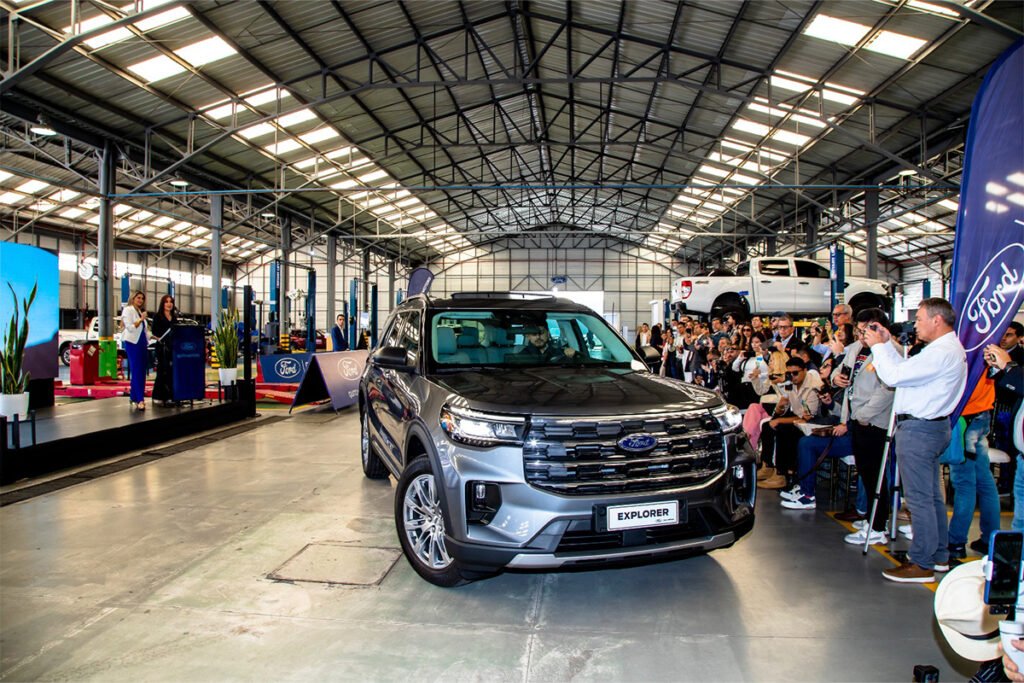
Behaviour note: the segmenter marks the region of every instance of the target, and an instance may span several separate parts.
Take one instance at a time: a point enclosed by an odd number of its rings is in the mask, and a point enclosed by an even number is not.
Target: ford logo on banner
[[[196,344],[192,342],[184,342],[180,345],[180,349],[185,352],[192,352],[196,351]]]
[[[969,338],[975,340],[975,345],[964,349],[969,353],[989,342],[993,330],[1001,338],[1008,322],[1013,320],[1024,292],[1022,285],[1022,273],[1017,270],[1016,264],[1024,260],[1024,244],[1014,243],[1003,248],[989,261],[977,276],[973,286],[966,297],[958,328],[958,337],[962,340]]]
[[[657,444],[657,438],[648,434],[630,434],[618,440],[617,445],[623,450],[632,453],[644,453],[653,449]]]
[[[297,377],[301,374],[303,369],[301,364],[296,360],[289,358],[284,358],[276,361],[274,368],[276,373],[283,378],[293,378]]]

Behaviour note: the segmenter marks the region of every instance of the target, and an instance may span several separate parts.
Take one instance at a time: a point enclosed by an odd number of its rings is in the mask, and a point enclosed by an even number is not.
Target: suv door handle
[[[799,281],[798,284],[803,285],[808,285],[811,283],[804,281]]]
[[[772,280],[761,280],[760,283],[763,284],[771,284],[772,282]]]

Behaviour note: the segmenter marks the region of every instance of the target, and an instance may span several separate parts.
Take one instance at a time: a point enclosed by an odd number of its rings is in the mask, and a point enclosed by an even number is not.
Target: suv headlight
[[[474,446],[487,446],[501,444],[521,444],[525,428],[525,420],[518,417],[487,414],[462,408],[456,408],[446,405],[441,410],[439,418],[440,426],[449,437],[456,441]]]
[[[738,428],[742,425],[742,415],[739,409],[731,404],[725,406],[713,411],[713,415],[715,416],[724,432],[732,431]]]

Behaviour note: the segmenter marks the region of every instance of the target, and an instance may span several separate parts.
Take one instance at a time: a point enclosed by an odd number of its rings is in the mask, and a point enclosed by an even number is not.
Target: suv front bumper
[[[456,447],[451,450],[444,473],[448,518],[446,545],[449,552],[466,569],[486,572],[504,568],[554,568],[576,565],[637,562],[649,559],[695,554],[729,546],[753,528],[756,490],[756,465],[751,453],[740,445],[740,435],[728,435],[726,439],[726,468],[710,481],[691,487],[639,493],[585,496],[568,496],[542,490],[524,482],[521,449],[495,449],[483,457]],[[677,499],[686,513],[677,525],[613,532],[600,528],[597,511],[602,506],[652,502]],[[502,504],[488,525],[467,523],[465,492],[467,483],[475,481],[495,483],[501,488]]]

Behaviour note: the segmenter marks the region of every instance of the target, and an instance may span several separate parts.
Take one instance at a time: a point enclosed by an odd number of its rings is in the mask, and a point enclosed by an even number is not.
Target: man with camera
[[[934,571],[948,570],[948,530],[946,508],[940,481],[938,459],[950,442],[951,432],[949,417],[956,408],[965,387],[967,376],[966,354],[955,333],[955,313],[949,302],[941,298],[929,298],[922,301],[916,313],[915,329],[919,340],[928,344],[921,352],[911,357],[904,357],[890,344],[891,334],[880,323],[869,323],[862,340],[871,348],[874,366],[880,381],[896,389],[893,408],[896,415],[895,451],[908,506],[912,514],[913,541],[908,555],[909,561],[883,572],[885,579],[905,583],[934,583]]]
[[[893,389],[880,380],[874,368],[872,350],[857,340],[846,349],[843,362],[833,380],[836,386],[846,388],[840,423],[833,430],[836,437],[850,432],[857,469],[868,492],[876,491],[886,443],[887,430],[893,402]],[[869,534],[871,544],[887,544],[886,524],[889,516],[889,497],[884,477],[874,520],[865,520],[864,526],[855,533],[847,535],[844,540],[849,544],[862,545]],[[887,317],[879,308],[861,310],[857,317],[857,331],[862,336],[872,323],[886,329],[888,325]]]

